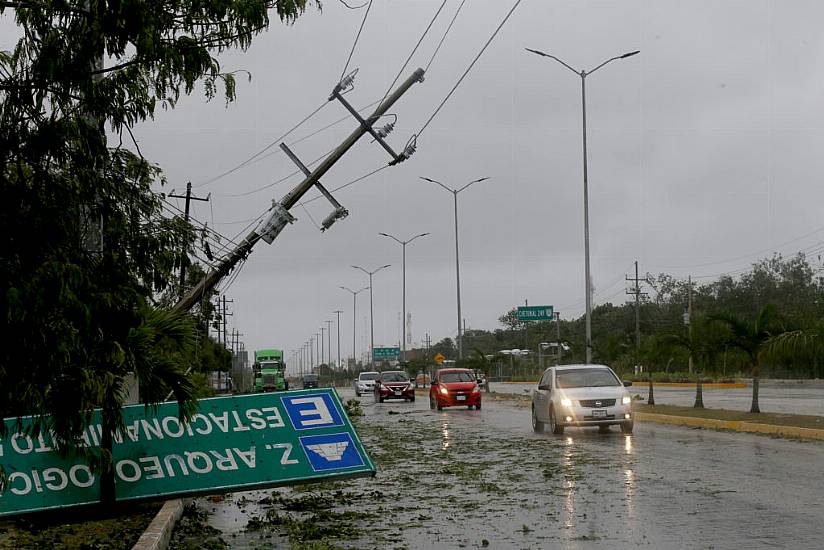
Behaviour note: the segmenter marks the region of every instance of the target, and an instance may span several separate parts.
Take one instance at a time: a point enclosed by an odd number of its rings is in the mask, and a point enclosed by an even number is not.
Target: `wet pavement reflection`
[[[615,427],[606,434],[592,429],[567,429],[563,436],[532,432],[529,410],[510,401],[485,401],[483,410],[449,409],[431,412],[425,399],[412,403],[375,404],[363,399],[364,417],[357,419],[360,435],[381,470],[376,478],[235,494],[220,503],[199,499],[230,548],[281,548],[324,541],[330,547],[373,548],[636,548],[819,548],[824,511],[819,503],[823,491],[824,444],[637,423],[634,435],[624,435]],[[343,399],[354,397],[343,390]]]

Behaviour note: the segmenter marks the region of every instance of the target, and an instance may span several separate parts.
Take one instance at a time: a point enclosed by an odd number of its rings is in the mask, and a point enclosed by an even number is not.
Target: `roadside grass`
[[[162,506],[162,503],[148,503],[136,505],[121,505],[112,510],[91,509],[79,510],[63,510],[21,517],[16,519],[0,521],[0,550],[54,549],[59,550],[92,550],[96,549],[117,550],[132,548]]]
[[[722,409],[696,408],[685,406],[661,405],[648,405],[635,402],[632,409],[637,412],[718,420],[727,421],[742,421],[763,424],[818,429],[824,429],[824,417],[818,416],[762,412],[757,414],[741,411],[735,411]]]

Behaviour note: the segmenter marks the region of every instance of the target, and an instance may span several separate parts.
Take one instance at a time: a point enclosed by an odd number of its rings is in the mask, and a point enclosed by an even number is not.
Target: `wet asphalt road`
[[[824,383],[820,381],[795,381],[779,382],[768,380],[762,380],[759,387],[759,406],[762,412],[768,412],[824,416]],[[706,408],[713,408],[746,411],[750,409],[752,397],[752,388],[719,388],[703,387],[703,401]],[[679,387],[655,386],[654,393],[656,404],[663,405],[692,406],[695,398],[695,387]],[[530,395],[536,384],[508,383],[491,383],[490,388],[497,392]],[[632,395],[639,394],[646,402],[648,395],[648,384],[638,383],[628,389]]]
[[[359,432],[380,470],[377,477],[302,488],[238,493],[217,504],[201,499],[201,507],[209,512],[209,523],[221,530],[230,548],[286,548],[324,541],[332,547],[375,548],[683,548],[821,548],[824,507],[820,505],[824,490],[824,444],[649,424],[636,424],[635,435],[625,436],[616,428],[604,435],[595,430],[568,429],[563,436],[531,432],[529,409],[516,406],[513,401],[485,401],[482,411],[451,409],[440,412],[429,411],[427,401],[419,396],[415,403],[392,402],[378,405],[362,397],[365,416],[358,419]],[[300,509],[307,496],[326,502],[324,511],[295,512],[291,515],[305,523],[282,523],[283,507]],[[337,518],[347,531],[339,540],[333,534],[306,535],[307,526]],[[281,499],[276,505],[260,500],[273,495]],[[354,397],[346,388],[340,394],[344,400]],[[246,529],[250,518],[261,520]]]

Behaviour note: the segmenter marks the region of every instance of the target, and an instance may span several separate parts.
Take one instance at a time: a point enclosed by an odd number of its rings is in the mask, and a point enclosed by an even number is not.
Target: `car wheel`
[[[475,406],[476,410],[480,410],[481,408],[481,404],[480,402]]]
[[[533,429],[536,433],[540,433],[544,430],[544,426],[543,422],[539,421],[535,409],[533,405],[532,412],[532,425]]]
[[[435,400],[431,395],[429,400],[430,406],[431,411],[436,409],[436,404]]]
[[[633,433],[634,422],[632,421],[627,421],[629,422],[625,422],[621,423],[621,429],[622,433],[626,434],[630,434]]]
[[[415,395],[411,396],[409,400],[410,402],[414,402],[415,400],[415,396],[413,396]]]
[[[356,390],[356,396],[359,397],[361,396],[361,393],[360,392]]]
[[[558,423],[553,406],[550,409],[549,421],[550,419],[550,429],[553,434],[558,435],[563,434],[564,430],[564,426]]]

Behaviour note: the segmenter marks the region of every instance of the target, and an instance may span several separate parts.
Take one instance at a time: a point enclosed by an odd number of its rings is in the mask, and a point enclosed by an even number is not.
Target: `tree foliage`
[[[85,426],[94,407],[103,406],[107,426],[118,426],[124,373],[137,372],[148,400],[157,401],[173,390],[185,412],[191,409],[191,387],[183,373],[193,358],[197,323],[154,307],[157,297],[171,285],[195,238],[190,226],[162,215],[162,199],[152,188],[163,181],[161,169],[142,157],[134,139],[127,148],[133,124],[153,118],[158,107],[173,108],[180,97],[202,82],[207,100],[221,92],[227,101],[235,99],[235,75],[222,69],[216,55],[228,48],[248,49],[254,36],[268,27],[271,12],[285,22],[293,22],[306,8],[307,0],[227,0],[219,2],[160,0],[115,2],[24,0],[0,3],[0,13],[13,11],[20,37],[12,51],[0,52],[0,189],[4,198],[0,207],[2,304],[4,312],[1,328],[7,343],[0,352],[0,411],[5,415],[52,415],[55,438],[70,445]]]

